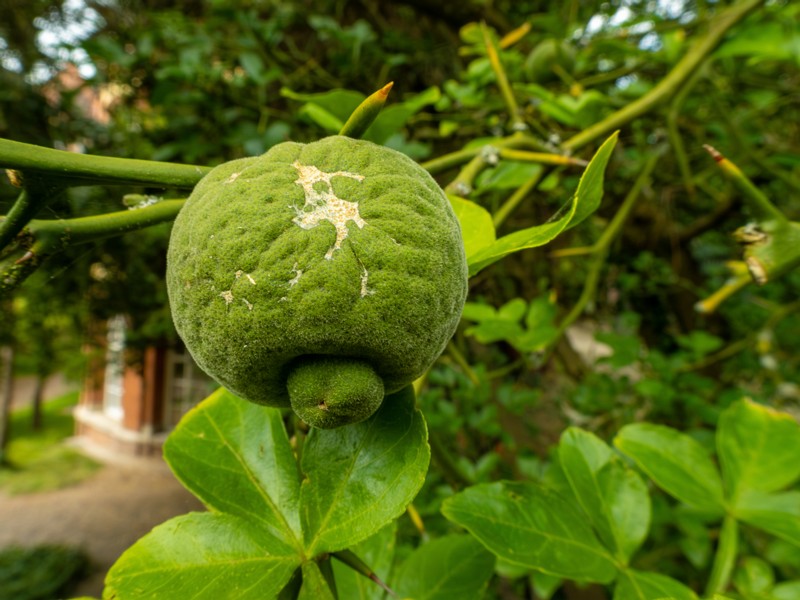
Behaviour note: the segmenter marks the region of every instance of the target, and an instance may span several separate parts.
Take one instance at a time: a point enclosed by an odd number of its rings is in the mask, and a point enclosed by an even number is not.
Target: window
[[[193,407],[210,394],[218,385],[197,366],[188,352],[183,345],[167,351],[165,386],[165,405],[164,424],[168,429],[177,424],[181,417]]]
[[[124,316],[117,315],[108,320],[106,338],[107,342],[103,400],[103,409],[106,415],[115,420],[122,420],[123,414],[122,402],[124,390],[124,383],[123,379],[125,366],[124,357],[126,322]]]

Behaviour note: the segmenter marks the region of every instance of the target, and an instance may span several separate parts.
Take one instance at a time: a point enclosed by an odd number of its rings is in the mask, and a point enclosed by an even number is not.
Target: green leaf
[[[723,512],[723,495],[720,475],[704,448],[692,438],[669,427],[645,423],[626,425],[619,432],[614,441],[614,445],[634,460],[643,471],[660,487],[668,493],[683,502],[700,509],[715,514]]]
[[[261,406],[243,400],[221,388],[187,414],[168,438],[164,447],[164,456],[177,478],[211,509],[238,516],[268,530],[271,534],[300,550],[302,535],[299,516],[300,476],[279,410]]]
[[[107,576],[103,598],[118,600],[135,600],[163,598],[191,598],[195,600],[214,600],[234,597],[238,600],[260,600],[273,597],[281,590],[301,561],[296,551],[281,540],[235,516],[213,513],[192,513],[170,520],[156,527],[127,550],[112,567]]]
[[[497,312],[495,308],[487,304],[476,302],[466,302],[462,312],[462,317],[467,320],[478,322],[488,320],[497,319]]]
[[[518,323],[497,318],[489,320],[483,321],[476,326],[468,328],[465,332],[468,335],[473,336],[481,343],[488,344],[503,340],[511,340],[524,334],[524,330]]]
[[[403,512],[422,486],[429,466],[430,450],[427,441],[427,429],[421,413],[415,408],[413,388],[409,387],[384,399],[380,409],[367,421],[331,430],[312,429],[304,444],[301,469],[305,478],[301,485],[300,508],[308,556],[345,549],[369,537]]]
[[[667,576],[656,573],[637,571],[630,569],[626,569],[620,572],[614,594],[613,600],[697,600],[697,595],[690,589],[679,582]]]
[[[615,577],[616,569],[613,560],[598,540],[578,508],[565,498],[543,486],[529,482],[498,482],[470,487],[445,501],[441,510],[448,519],[467,529],[491,551],[499,557],[510,563],[571,579],[607,583]]]
[[[732,405],[721,414],[717,432],[717,446],[724,479],[730,497],[735,503],[740,493],[746,490],[773,492],[789,486],[800,477],[800,426],[791,416],[744,399]]]
[[[239,56],[239,60],[246,73],[256,82],[261,82],[264,69],[264,64],[261,58],[257,53],[251,52],[244,52]]]
[[[564,231],[575,213],[577,203],[573,201],[559,212],[561,216],[545,224],[529,228],[506,235],[468,257],[469,276],[474,276],[484,268],[508,255],[521,250],[533,248],[545,245],[557,237],[560,233]]]
[[[496,239],[495,229],[490,213],[480,205],[457,196],[448,194],[448,198],[459,222],[466,255],[468,257],[485,247],[491,245]]]
[[[472,277],[483,268],[512,253],[522,250],[541,246],[551,241],[565,230],[578,224],[595,211],[599,206],[603,193],[604,172],[617,140],[618,133],[614,133],[604,143],[593,157],[582,176],[575,195],[548,223],[518,231],[499,238],[493,243],[468,257],[469,272]]]
[[[476,192],[479,194],[490,190],[513,190],[523,185],[529,180],[543,170],[543,167],[539,164],[527,162],[509,161],[504,160],[495,167],[483,170],[475,181]]]
[[[608,445],[591,433],[575,428],[570,428],[562,435],[558,449],[560,464],[578,501],[590,519],[591,523],[606,546],[625,564],[647,536],[651,515],[650,500],[646,485],[636,473],[622,464]]]
[[[394,521],[380,529],[377,533],[349,549],[365,563],[381,581],[388,582],[394,560],[397,523]],[[345,598],[349,600],[383,600],[385,596],[384,590],[376,583],[338,560],[332,560],[337,589],[341,598]]]
[[[772,591],[772,596],[773,600],[797,600],[800,596],[800,581],[792,581],[790,582],[783,582],[775,586]]]
[[[537,571],[530,576],[531,585],[536,595],[536,598],[543,600],[549,600],[561,586],[563,582],[562,578],[557,577]]]
[[[346,122],[348,118],[356,109],[366,97],[364,94],[354,91],[339,89],[326,92],[307,94],[295,92],[287,88],[281,88],[281,95],[291,99],[309,104],[313,104],[323,109],[342,123]]]
[[[532,329],[552,326],[557,315],[557,307],[551,299],[545,296],[540,296],[530,301],[528,313],[525,318],[525,324],[528,329]]]
[[[327,579],[316,562],[309,561],[302,564],[302,585],[297,600],[336,600],[336,596],[332,590]]]
[[[779,22],[761,22],[756,25],[741,29],[739,34],[733,36],[720,46],[714,54],[718,57],[743,56],[751,57],[756,60],[780,60],[793,61],[800,66],[800,36],[796,27],[788,26]]]
[[[800,546],[800,491],[796,491],[773,494],[754,491],[743,493],[735,508],[735,513],[738,518],[747,523],[795,545]]]
[[[733,577],[733,582],[737,590],[746,597],[762,595],[768,595],[774,586],[775,580],[775,574],[770,564],[764,560],[760,558],[752,556],[747,556],[741,560]]]
[[[323,107],[313,103],[309,103],[299,108],[298,115],[306,116],[313,122],[326,131],[331,134],[336,134],[343,128],[344,122]]]
[[[405,561],[400,568],[394,581],[394,589],[401,598],[415,600],[450,600],[456,598],[460,600],[478,600],[483,597],[485,589],[494,572],[495,558],[483,545],[469,535],[452,535],[439,538],[416,549]]]
[[[683,553],[695,569],[704,570],[709,564],[712,553],[711,535],[703,518],[691,510],[675,511],[676,523],[680,531],[678,543]]]
[[[602,200],[605,170],[617,142],[619,132],[614,132],[601,146],[594,155],[582,176],[574,199],[576,210],[567,227],[571,228],[579,224],[598,209]]]
[[[520,298],[514,298],[502,306],[498,311],[498,316],[502,319],[516,322],[521,321],[526,312],[527,306],[526,302]]]

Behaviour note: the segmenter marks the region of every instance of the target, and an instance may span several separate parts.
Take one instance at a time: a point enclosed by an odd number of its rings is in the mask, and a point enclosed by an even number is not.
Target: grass
[[[32,409],[28,407],[15,410],[10,417],[10,439],[6,452],[7,465],[0,467],[0,492],[10,495],[50,491],[78,483],[99,469],[101,465],[64,444],[64,440],[74,434],[74,422],[71,410],[78,402],[78,392],[74,392],[43,403],[42,428],[38,431],[32,430]]]
[[[44,600],[66,597],[89,568],[89,559],[80,549],[49,545],[44,545],[31,548],[10,548],[0,551],[0,600]]]

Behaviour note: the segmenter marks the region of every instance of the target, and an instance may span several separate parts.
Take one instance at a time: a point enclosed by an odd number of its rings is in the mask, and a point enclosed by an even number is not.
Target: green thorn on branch
[[[774,206],[764,193],[759,190],[738,166],[724,156],[712,146],[706,144],[704,147],[727,177],[732,181],[743,194],[743,198],[751,208],[759,221],[774,221],[784,224],[788,222],[787,218],[778,208]]]
[[[331,553],[332,557],[347,565],[358,573],[374,582],[378,585],[393,598],[399,597],[393,590],[376,575],[372,569],[361,560],[358,556],[348,549]]]
[[[391,82],[365,99],[354,111],[340,130],[339,135],[355,138],[360,138],[375,120],[385,104],[389,93],[393,86],[393,82]]]

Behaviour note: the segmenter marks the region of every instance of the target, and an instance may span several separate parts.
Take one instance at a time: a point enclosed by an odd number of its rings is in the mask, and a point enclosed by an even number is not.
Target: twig
[[[481,23],[481,28],[489,61],[495,74],[500,91],[506,104],[514,131],[522,131],[527,129],[527,126],[520,117],[520,111],[510,85],[496,48],[485,23]]]
[[[695,310],[704,314],[710,314],[716,311],[719,306],[728,298],[745,287],[752,282],[752,278],[749,273],[741,273],[728,280],[724,285],[709,296],[695,305]]]
[[[525,183],[515,190],[493,215],[493,223],[496,229],[508,218],[517,207],[536,187],[549,171],[543,168],[534,173]]]
[[[736,165],[707,143],[704,147],[713,158],[723,172],[737,187],[743,193],[743,199],[748,203],[759,219],[764,221],[771,220],[779,223],[788,224],[788,219],[750,180]]]

